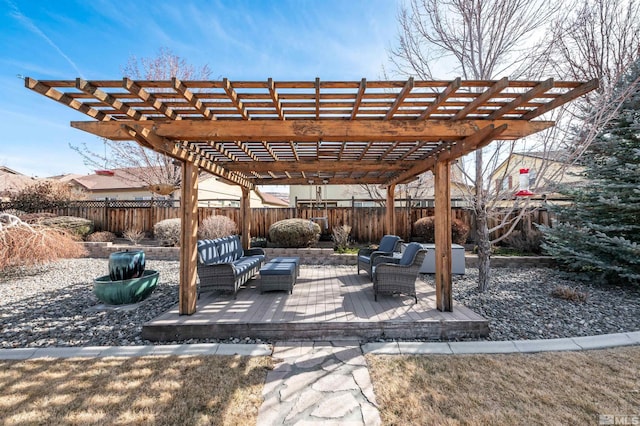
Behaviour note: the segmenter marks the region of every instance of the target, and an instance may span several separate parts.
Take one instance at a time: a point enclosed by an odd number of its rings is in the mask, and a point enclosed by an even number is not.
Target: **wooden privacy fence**
[[[350,225],[353,240],[360,243],[378,242],[385,233],[385,207],[358,207],[330,207],[321,210],[303,207],[295,208],[251,208],[251,237],[267,238],[270,225],[283,219],[300,218],[313,220],[319,224],[324,234],[331,234],[335,226]],[[165,219],[178,218],[180,213],[177,202],[139,201],[78,201],[63,207],[41,210],[63,216],[75,216],[92,220],[96,230],[104,230],[120,234],[130,229],[138,229],[151,234],[155,223]],[[434,215],[433,207],[408,207],[395,207],[396,233],[406,241],[410,241],[413,235],[413,224],[420,218]],[[236,207],[198,207],[199,224],[208,216],[217,215],[227,216],[240,226],[240,209]],[[527,218],[519,223],[517,229],[531,228],[536,224],[551,225],[550,214],[545,208],[530,212]],[[473,212],[469,209],[454,207],[452,211],[452,217],[460,220],[467,224],[471,230],[469,241],[473,241]],[[495,226],[505,216],[495,215],[489,220],[489,227]],[[507,228],[492,233],[492,238],[498,238]],[[0,210],[11,208],[10,204],[2,203]],[[518,212],[512,212],[511,217],[515,216]]]

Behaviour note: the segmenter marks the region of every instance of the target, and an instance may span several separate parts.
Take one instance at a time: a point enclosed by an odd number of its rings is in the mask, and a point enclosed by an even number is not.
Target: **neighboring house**
[[[180,190],[175,190],[171,195],[159,195],[150,191],[148,185],[127,169],[114,169],[112,170],[100,170],[90,175],[67,175],[55,177],[56,179],[77,188],[86,194],[86,198],[96,200],[151,200],[180,199]],[[242,193],[240,186],[227,184],[209,174],[202,174],[198,182],[198,197],[200,206],[218,207],[225,206],[239,206]],[[266,194],[262,194],[257,190],[251,192],[251,207],[287,207],[287,202]]]
[[[500,194],[505,198],[512,198],[520,188],[520,169],[528,169],[528,182],[529,190],[534,193],[534,198],[555,199],[561,197],[557,192],[558,185],[575,184],[583,181],[578,175],[584,167],[573,165],[567,165],[569,159],[564,151],[513,153],[495,169],[491,175],[491,192]]]
[[[357,207],[380,207],[380,202],[372,199],[372,193],[376,188],[369,191],[361,185],[341,185],[319,184],[317,185],[291,186],[290,190],[289,205],[293,207],[296,203],[300,206],[324,207],[326,202],[328,207],[347,207],[353,205]],[[410,183],[409,186],[420,184],[419,190],[409,189],[409,195],[414,199],[419,199],[418,203],[423,207],[433,206],[434,194],[434,182],[432,173],[428,172],[422,175],[419,182]],[[472,188],[462,183],[461,174],[457,168],[451,167],[451,189],[452,205],[457,205],[456,201],[465,199],[465,194],[471,194]],[[405,185],[398,185],[395,192],[396,205],[400,205],[407,197],[407,192],[402,189]],[[386,191],[383,187],[378,189],[380,200],[386,200]],[[418,192],[419,196],[411,195]]]
[[[37,183],[37,179],[25,175],[9,168],[4,166],[0,166],[0,201],[9,201],[12,195],[31,185]]]

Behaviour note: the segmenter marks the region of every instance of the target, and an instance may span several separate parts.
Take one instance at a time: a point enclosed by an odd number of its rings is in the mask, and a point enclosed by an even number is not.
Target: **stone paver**
[[[381,423],[366,362],[359,345],[354,342],[285,342],[274,344],[273,358],[278,364],[268,374],[263,393],[265,399],[259,411],[257,425],[302,425],[306,424],[341,425],[377,425]]]

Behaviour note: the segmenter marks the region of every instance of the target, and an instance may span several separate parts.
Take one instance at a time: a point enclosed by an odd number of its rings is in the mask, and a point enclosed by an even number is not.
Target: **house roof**
[[[288,202],[279,198],[272,194],[259,191],[256,187],[255,191],[257,194],[262,200],[264,204],[270,204],[268,205],[287,207],[289,206]]]
[[[0,193],[4,194],[17,192],[37,182],[35,178],[24,175],[7,168],[3,167],[0,170]]]
[[[69,182],[75,183],[90,191],[111,190],[135,190],[146,189],[148,185],[131,173],[135,168],[123,168],[121,169],[112,169],[113,174],[108,173],[102,174],[97,174],[99,173],[70,178]]]

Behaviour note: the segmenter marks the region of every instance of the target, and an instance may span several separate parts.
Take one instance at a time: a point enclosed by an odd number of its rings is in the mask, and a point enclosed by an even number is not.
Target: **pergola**
[[[387,187],[386,233],[394,233],[394,191],[396,185],[412,181],[421,173],[432,170],[435,177],[435,212],[436,306],[441,311],[452,311],[450,166],[452,161],[485,146],[494,140],[515,140],[552,127],[554,122],[536,118],[596,88],[599,81],[511,81],[506,78],[495,81],[421,81],[411,78],[404,81],[273,81],[231,81],[225,78],[219,81],[134,81],[130,79],[100,81],[71,80],[41,81],[26,77],[26,87],[88,115],[93,120],[70,122],[74,127],[111,140],[130,140],[182,162],[180,272],[179,314],[192,314],[196,311],[197,217],[197,178],[201,169],[242,187],[241,220],[242,244],[247,249],[250,241],[250,222],[243,219],[249,210],[249,192],[255,185],[268,184],[306,185],[313,183],[350,184],[374,184]]]

